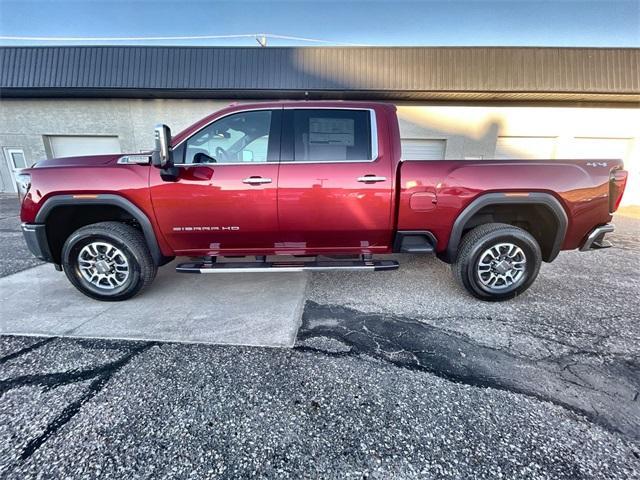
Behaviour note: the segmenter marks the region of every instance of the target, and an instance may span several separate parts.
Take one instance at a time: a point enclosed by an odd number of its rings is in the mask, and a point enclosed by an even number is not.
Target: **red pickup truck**
[[[414,161],[401,159],[401,144],[395,106],[378,103],[313,101],[232,105],[203,119],[172,138],[166,125],[156,127],[156,150],[148,154],[108,155],[43,160],[18,175],[24,236],[33,255],[55,264],[82,293],[99,300],[125,300],[151,283],[159,267],[178,256],[197,257],[176,266],[178,272],[201,273],[321,271],[328,270],[384,271],[399,268],[396,260],[376,259],[374,255],[395,253],[432,254],[451,264],[456,280],[473,295],[484,300],[504,300],[524,292],[536,278],[542,261],[552,262],[561,250],[606,248],[610,245],[603,237],[614,228],[609,223],[620,202],[628,176],[620,160],[481,160]],[[255,261],[237,261],[239,257],[255,257]]]

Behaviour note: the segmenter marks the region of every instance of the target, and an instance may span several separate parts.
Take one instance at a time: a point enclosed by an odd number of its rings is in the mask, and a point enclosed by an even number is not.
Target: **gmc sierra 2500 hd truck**
[[[152,283],[158,268],[180,255],[193,258],[176,266],[178,272],[191,273],[275,272],[340,270],[383,271],[399,268],[395,260],[376,259],[374,255],[391,253],[432,254],[449,263],[458,282],[473,295],[484,300],[507,300],[525,291],[535,280],[542,262],[552,262],[561,250],[591,250],[611,246],[603,237],[614,229],[610,222],[623,194],[627,175],[620,160],[539,160],[423,161],[401,160],[401,144],[395,106],[385,104],[335,101],[310,101],[234,105],[212,114],[171,138],[168,126],[156,126],[156,150],[148,154],[106,155],[43,160],[18,175],[24,238],[33,254],[63,270],[73,286],[94,299],[116,301],[130,298]],[[237,256],[255,257],[255,262],[228,260]]]

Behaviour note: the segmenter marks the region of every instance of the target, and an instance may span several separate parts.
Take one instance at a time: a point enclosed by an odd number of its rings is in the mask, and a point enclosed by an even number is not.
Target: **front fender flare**
[[[137,221],[140,226],[151,255],[157,265],[162,265],[166,259],[163,255],[158,245],[157,239],[150,220],[144,212],[132,202],[121,196],[113,194],[98,194],[89,196],[81,195],[56,195],[47,199],[39,210],[35,218],[36,223],[45,223],[48,216],[55,208],[62,206],[91,205],[110,205],[120,207],[128,213]]]

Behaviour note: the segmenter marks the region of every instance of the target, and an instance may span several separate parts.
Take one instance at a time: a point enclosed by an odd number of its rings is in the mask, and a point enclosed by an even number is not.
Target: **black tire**
[[[528,289],[537,277],[542,262],[541,251],[537,242],[533,236],[523,229],[506,224],[498,223],[491,223],[476,227],[468,232],[463,238],[455,261],[452,265],[454,276],[459,284],[477,298],[488,301],[500,301],[514,298]],[[517,281],[505,279],[497,280],[496,286],[492,288],[489,284],[491,278],[500,277],[501,271],[493,270],[502,267],[501,262],[496,260],[496,266],[484,267],[482,272],[478,272],[481,260],[485,266],[488,259],[492,258],[488,250],[501,244],[509,244],[517,246],[526,259],[521,274],[515,273]],[[493,252],[508,252],[509,248],[505,246]],[[522,254],[518,253],[515,260],[521,263]],[[508,258],[504,266],[508,266],[514,259]],[[507,281],[514,281],[510,286]]]
[[[157,272],[157,267],[151,256],[142,233],[132,226],[119,222],[102,222],[81,227],[69,236],[62,247],[62,265],[65,273],[70,282],[82,293],[94,299],[105,301],[119,301],[128,299],[139,293],[146,287],[151,284]],[[102,245],[109,245],[113,247],[119,251],[117,257],[122,265],[126,265],[126,273],[118,273],[115,279],[113,264],[109,273],[115,286],[105,279],[100,285],[93,284],[85,277],[91,273],[83,274],[81,270],[79,256],[89,244],[99,245],[97,252],[104,251],[108,248]],[[104,269],[109,266],[105,262]]]

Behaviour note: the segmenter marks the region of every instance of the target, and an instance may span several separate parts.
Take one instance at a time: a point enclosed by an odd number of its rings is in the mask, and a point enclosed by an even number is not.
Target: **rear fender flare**
[[[549,256],[545,261],[550,262],[556,258],[560,251],[565,238],[568,225],[568,218],[565,210],[557,199],[552,194],[541,192],[518,192],[522,196],[512,196],[505,193],[489,193],[481,196],[470,203],[455,220],[446,250],[446,260],[451,262],[455,259],[465,226],[474,214],[486,206],[499,204],[502,205],[507,204],[514,205],[523,204],[544,206],[552,213],[557,223],[558,228],[555,234],[552,248]]]
[[[159,248],[155,233],[148,217],[142,210],[130,201],[121,196],[112,194],[98,194],[92,197],[68,195],[59,195],[53,196],[46,200],[38,212],[35,219],[36,223],[45,223],[48,216],[55,208],[62,206],[93,205],[108,205],[120,207],[128,213],[137,221],[140,226],[151,255],[157,265],[162,265],[166,259]]]

